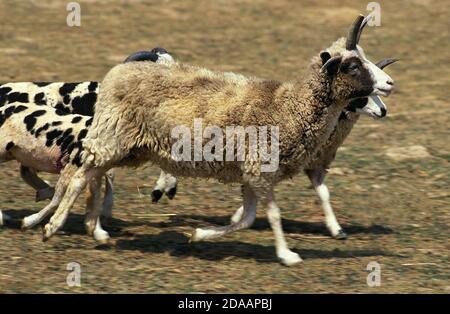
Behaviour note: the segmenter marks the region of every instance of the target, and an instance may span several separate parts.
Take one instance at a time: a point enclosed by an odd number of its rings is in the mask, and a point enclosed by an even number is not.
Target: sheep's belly
[[[17,161],[23,165],[34,169],[38,171],[58,174],[62,170],[60,165],[61,153],[59,147],[51,147],[39,146],[35,147],[31,146],[24,148],[20,147],[16,147],[11,150],[11,152]]]

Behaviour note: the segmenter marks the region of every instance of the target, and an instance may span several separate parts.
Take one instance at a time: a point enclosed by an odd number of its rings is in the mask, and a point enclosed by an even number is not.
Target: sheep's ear
[[[324,65],[331,57],[330,53],[326,51],[322,51],[320,54],[320,57],[322,61],[322,65]]]
[[[322,67],[320,71],[325,72],[329,74],[329,75],[333,75],[337,73],[339,66],[342,60],[342,56],[334,56],[336,57],[329,58]]]

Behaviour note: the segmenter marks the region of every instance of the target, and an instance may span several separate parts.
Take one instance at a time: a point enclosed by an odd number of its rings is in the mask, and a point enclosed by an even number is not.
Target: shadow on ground
[[[116,242],[116,250],[137,250],[144,253],[163,253],[167,252],[176,257],[195,257],[200,259],[216,261],[231,257],[254,260],[261,263],[266,263],[277,262],[275,255],[275,248],[271,246],[235,241],[205,242],[199,243],[189,243],[189,239],[185,234],[174,231],[165,231],[155,235],[147,234],[142,234],[138,235],[132,239],[121,239]],[[292,249],[305,259],[319,259],[342,258],[368,257],[377,256],[392,256],[391,254],[381,250],[372,249],[368,250],[351,250],[341,251],[337,249],[333,250],[303,249]],[[275,258],[267,258],[273,256]]]

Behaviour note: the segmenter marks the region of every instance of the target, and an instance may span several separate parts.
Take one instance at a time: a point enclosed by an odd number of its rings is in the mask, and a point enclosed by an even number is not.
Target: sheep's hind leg
[[[87,202],[86,207],[85,226],[88,234],[94,237],[94,239],[100,242],[105,243],[109,240],[109,234],[102,227],[100,221],[100,215],[102,211],[101,200],[101,188],[102,176],[95,176],[89,183]]]
[[[38,176],[35,170],[25,166],[21,165],[20,168],[20,174],[22,179],[29,185],[36,190],[36,196],[35,201],[38,202],[47,199],[51,200],[55,192],[54,188],[50,186]]]
[[[7,151],[6,147],[7,145],[0,141],[0,163],[6,162],[9,161],[13,159],[9,152]],[[4,221],[10,220],[10,217],[9,216],[5,214],[0,210],[0,226],[1,226],[6,222]]]
[[[49,205],[48,205],[43,209],[37,213],[26,217],[22,221],[22,229],[27,229],[32,227],[36,225],[42,221],[46,217],[57,208],[61,201],[67,188],[68,183],[73,173],[73,169],[69,167],[66,167],[61,174],[56,186],[54,195]]]
[[[111,218],[112,216],[112,209],[114,204],[114,200],[113,196],[114,192],[114,170],[112,169],[105,173],[105,193],[102,207],[102,211],[101,216],[107,218]]]
[[[155,186],[152,191],[151,195],[153,203],[157,203],[165,193],[170,200],[174,198],[177,191],[177,178],[168,173],[167,173],[162,170],[161,169],[160,175],[157,181]]]
[[[66,191],[62,200],[58,208],[55,213],[50,220],[45,226],[43,230],[43,241],[47,240],[62,227],[66,220],[71,208],[78,197],[84,189],[90,180],[96,175],[98,175],[97,170],[92,168],[87,162],[81,167],[77,170],[72,178],[71,178]]]
[[[253,223],[256,217],[256,197],[254,193],[249,186],[244,186],[243,191],[243,195],[244,201],[242,218],[238,221],[229,225],[219,227],[197,228],[191,238],[191,241],[196,242],[220,237],[232,232],[250,227]]]
[[[10,218],[8,215],[7,215],[3,213],[2,212],[0,209],[0,226],[4,225],[5,222],[11,219]]]
[[[327,228],[335,239],[346,239],[347,235],[339,224],[337,220],[330,202],[330,196],[329,191],[327,187],[324,183],[326,172],[323,168],[305,171],[309,178],[314,188],[322,203],[323,210],[325,215],[325,220]]]
[[[60,177],[57,183],[55,192],[53,197],[49,204],[40,211],[32,215],[23,218],[22,223],[22,229],[28,229],[33,227],[39,223],[57,208],[63,197],[67,186],[68,179],[71,173],[63,172]]]

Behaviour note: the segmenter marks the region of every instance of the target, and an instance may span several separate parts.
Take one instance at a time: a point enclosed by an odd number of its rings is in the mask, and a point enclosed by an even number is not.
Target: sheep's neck
[[[287,118],[283,124],[290,132],[286,135],[281,134],[281,148],[280,163],[300,167],[304,166],[310,162],[317,152],[327,141],[335,128],[340,114],[345,105],[344,102],[333,99],[329,83],[325,76],[313,72],[307,80],[286,86],[284,92],[282,92],[283,106]]]
[[[335,158],[337,150],[344,142],[347,137],[350,133],[353,128],[354,124],[358,121],[360,115],[356,113],[350,113],[344,120],[340,117],[338,122],[325,144],[319,148],[315,155],[307,166],[306,168],[309,169],[323,168],[325,169],[329,167],[329,166]]]

